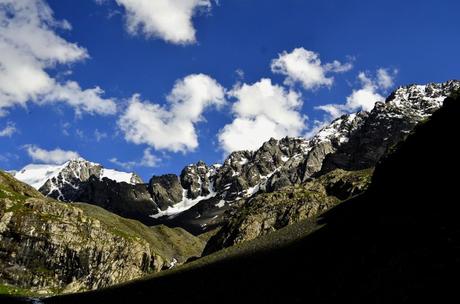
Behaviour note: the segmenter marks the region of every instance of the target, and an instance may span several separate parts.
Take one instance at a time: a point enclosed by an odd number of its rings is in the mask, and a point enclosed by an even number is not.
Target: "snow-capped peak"
[[[39,164],[29,164],[20,170],[15,172],[11,172],[17,179],[30,185],[38,190],[47,184],[47,188],[55,190],[60,188],[64,184],[69,184],[77,182],[83,182],[94,176],[100,179],[107,178],[119,182],[124,182],[132,184],[142,183],[142,179],[134,173],[122,172],[111,169],[107,169],[98,163],[90,162],[80,157],[68,161],[61,165]],[[71,185],[75,187],[79,185]]]
[[[346,114],[335,120],[328,125],[323,128],[314,136],[309,140],[309,146],[312,147],[322,142],[328,141],[330,142],[335,141],[339,145],[348,142],[350,134],[359,127],[362,122],[364,121],[363,117],[364,113],[359,111],[358,113]]]
[[[400,112],[409,112],[412,116],[416,115],[420,117],[429,117],[433,112],[441,107],[445,98],[450,95],[451,92],[460,88],[460,81],[453,80],[443,83],[432,83],[425,85],[412,85],[400,87],[388,97],[386,103],[387,103],[400,110]]]

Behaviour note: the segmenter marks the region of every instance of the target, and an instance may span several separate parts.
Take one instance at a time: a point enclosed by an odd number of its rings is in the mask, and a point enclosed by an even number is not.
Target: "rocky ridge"
[[[93,203],[123,216],[139,219],[147,224],[164,223],[168,225],[184,227],[196,233],[221,225],[224,212],[257,194],[276,191],[284,187],[304,183],[336,169],[359,170],[373,167],[388,150],[406,137],[409,132],[419,123],[427,119],[435,111],[441,107],[445,98],[454,90],[460,87],[460,81],[449,81],[444,83],[421,85],[412,85],[398,88],[384,101],[377,101],[372,111],[344,115],[331,122],[310,139],[288,137],[278,140],[272,138],[255,151],[238,151],[231,153],[222,165],[210,165],[200,162],[186,166],[179,176],[172,174],[152,177],[148,184],[126,185],[94,177],[79,185],[78,189],[72,186],[50,192],[50,187],[41,189],[41,192],[59,198],[59,190],[66,200]]]
[[[368,187],[371,180],[373,169],[368,169],[357,171],[348,171],[337,169],[316,179],[300,184],[290,185],[271,193],[263,193],[247,200],[239,208],[235,208],[226,213],[223,226],[207,243],[204,254],[209,254],[219,250],[249,241],[305,219],[312,218],[322,213],[343,201],[364,192]]]
[[[239,151],[231,153],[222,166],[214,166],[207,180],[197,173],[188,179],[194,179],[205,184],[213,184],[215,194],[212,198],[199,201],[194,206],[169,220],[172,224],[184,226],[192,230],[201,228],[205,230],[223,223],[223,214],[234,206],[241,206],[240,200],[245,200],[259,193],[278,191],[284,187],[304,183],[336,169],[344,169],[349,171],[366,169],[374,167],[390,148],[403,140],[419,123],[424,121],[442,106],[444,99],[453,91],[460,88],[460,81],[449,81],[444,83],[421,85],[411,85],[398,88],[385,101],[376,102],[374,109],[369,112],[364,111],[341,116],[322,129],[310,139],[287,137],[279,140],[271,139],[263,144],[261,148],[255,151]],[[193,170],[199,165],[207,173],[211,168],[202,162],[186,167],[183,172],[198,172]],[[193,186],[196,192],[202,194],[200,182],[195,182]]]

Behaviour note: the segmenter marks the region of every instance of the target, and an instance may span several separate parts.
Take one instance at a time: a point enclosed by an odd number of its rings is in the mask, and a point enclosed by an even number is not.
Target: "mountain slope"
[[[325,303],[336,302],[393,303],[423,301],[443,302],[457,298],[457,283],[455,279],[460,265],[460,224],[458,220],[457,181],[451,174],[459,171],[456,144],[451,135],[459,132],[460,99],[458,95],[453,99],[448,99],[442,109],[433,115],[432,119],[416,128],[415,134],[411,135],[377,166],[369,191],[341,204],[315,220],[310,219],[284,228],[266,236],[224,250],[172,271],[114,288],[81,294],[45,299],[44,303],[148,303],[153,294],[172,302],[231,303],[251,301],[255,302],[286,303],[300,302]]]
[[[372,175],[372,169],[356,171],[346,171],[338,169],[317,178],[302,184],[285,187],[274,192],[261,194],[247,201],[243,205],[228,213],[222,227],[207,243],[204,254],[209,254],[224,248],[254,239],[305,219],[312,218],[337,205],[341,202],[365,191],[369,185]]]
[[[444,99],[452,90],[460,88],[460,81],[449,81],[444,83],[401,87],[391,94],[385,102],[377,102],[374,109],[369,112],[361,112],[340,117],[324,128],[310,139],[288,137],[278,140],[272,139],[263,144],[257,151],[239,151],[231,153],[223,164],[210,166],[202,162],[186,166],[179,176],[172,174],[152,177],[148,184],[140,184],[118,183],[112,180],[103,178],[99,167],[76,164],[69,173],[51,179],[39,190],[44,194],[65,201],[81,201],[97,205],[122,216],[139,220],[148,225],[163,224],[173,227],[182,227],[197,235],[223,225],[226,211],[242,206],[243,202],[260,193],[276,191],[284,187],[303,183],[336,169],[359,170],[373,167],[390,148],[405,138],[410,131],[419,123],[425,120],[442,105]]]
[[[454,90],[460,88],[460,81],[449,81],[444,83],[423,85],[411,85],[399,88],[389,96],[385,102],[377,102],[373,110],[369,112],[361,112],[342,116],[321,130],[310,139],[286,137],[280,140],[271,139],[256,151],[240,151],[232,153],[223,164],[214,171],[210,178],[216,194],[210,199],[203,199],[191,208],[171,218],[164,218],[163,222],[169,225],[183,227],[195,233],[222,225],[226,211],[244,205],[243,201],[258,193],[272,192],[291,185],[300,184],[336,169],[357,170],[372,168],[387,153],[388,149],[404,139],[418,123],[423,122],[442,106],[444,99]],[[203,162],[199,166],[207,166]]]
[[[136,221],[122,218],[96,206],[75,203],[71,204],[63,203],[45,197],[33,188],[18,181],[8,174],[0,171],[0,290],[11,292],[18,288],[21,292],[46,294],[50,293],[71,292],[94,289],[108,286],[141,277],[147,274],[183,263],[190,258],[200,256],[205,244],[204,241],[179,228],[173,229],[162,226],[154,227],[147,227]]]

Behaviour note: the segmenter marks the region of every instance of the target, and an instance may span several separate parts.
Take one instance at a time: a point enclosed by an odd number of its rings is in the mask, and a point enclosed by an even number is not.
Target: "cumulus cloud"
[[[35,145],[26,145],[25,147],[28,154],[32,159],[32,160],[47,164],[62,164],[69,160],[78,158],[80,156],[77,152],[73,151],[68,151],[57,148],[53,150],[46,150],[39,147]]]
[[[0,137],[11,137],[13,134],[18,132],[18,131],[14,123],[12,122],[8,122],[6,126],[1,130],[0,131]]]
[[[362,88],[353,91],[350,96],[347,97],[345,104],[329,104],[316,107],[317,109],[322,110],[329,114],[331,118],[335,118],[347,113],[360,110],[369,111],[373,109],[375,102],[384,100],[385,99],[381,94],[394,85],[394,78],[398,71],[389,72],[387,69],[378,69],[374,79],[363,72],[359,73],[358,78]]]
[[[143,158],[138,161],[121,161],[116,158],[113,158],[109,160],[111,162],[119,166],[128,170],[130,170],[135,167],[156,167],[159,163],[161,160],[160,158],[152,154],[152,149],[150,148],[146,148],[143,153]]]
[[[351,63],[347,63],[343,64],[336,60],[331,63],[322,64],[319,54],[302,48],[297,48],[289,53],[285,51],[280,54],[278,58],[273,60],[271,64],[271,68],[274,73],[281,74],[287,76],[284,82],[284,84],[291,86],[296,83],[300,83],[307,90],[315,89],[324,86],[330,86],[333,84],[334,78],[327,75],[333,73],[342,73],[348,71],[353,67]]]
[[[142,34],[148,37],[157,37],[174,44],[188,44],[196,41],[196,31],[192,22],[192,18],[198,11],[209,11],[212,6],[211,0],[115,0],[119,5],[125,8],[126,12],[126,23],[128,32],[132,34]]]
[[[118,126],[124,134],[126,140],[138,144],[147,144],[158,150],[166,150],[174,152],[184,152],[192,151],[198,147],[198,141],[195,127],[197,123],[203,120],[202,114],[208,108],[212,106],[221,107],[225,102],[225,90],[217,81],[206,75],[202,74],[194,74],[188,76],[181,80],[177,81],[167,98],[168,104],[164,106],[141,100],[139,94],[132,97],[126,110],[120,118],[118,122]]]
[[[302,105],[301,95],[294,91],[285,89],[278,85],[272,84],[271,79],[262,79],[258,82],[250,85],[248,84],[239,85],[229,92],[229,95],[237,100],[233,105],[232,110],[234,117],[233,122],[225,126],[219,133],[218,137],[221,148],[227,153],[237,150],[254,150],[260,147],[264,142],[272,137],[279,138],[286,136],[296,136],[300,134],[305,127],[305,123],[306,117],[302,115],[299,111]]]
[[[1,0],[0,6],[0,115],[6,115],[9,108],[16,106],[25,106],[30,101],[41,104],[58,102],[64,102],[75,108],[78,114],[85,112],[101,114],[115,114],[116,106],[114,100],[102,98],[103,91],[99,87],[83,90],[74,80],[60,83],[47,72],[58,65],[74,63],[85,59],[89,57],[87,50],[74,43],[70,43],[59,36],[54,30],[69,30],[72,26],[66,21],[59,21],[54,19],[52,9],[42,0]]]

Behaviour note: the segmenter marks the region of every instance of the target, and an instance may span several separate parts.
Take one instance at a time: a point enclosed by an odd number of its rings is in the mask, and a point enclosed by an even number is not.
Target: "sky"
[[[376,101],[382,100],[398,86],[416,83],[440,82],[460,78],[460,18],[460,2],[452,0],[362,1],[250,0],[0,0],[0,168],[7,170],[19,169],[30,163],[59,164],[77,156],[123,171],[135,171],[147,180],[153,175],[180,172],[184,165],[202,160],[210,163],[221,162],[232,151],[245,149],[254,150],[271,137],[310,136],[327,123],[342,114],[371,109]]]

